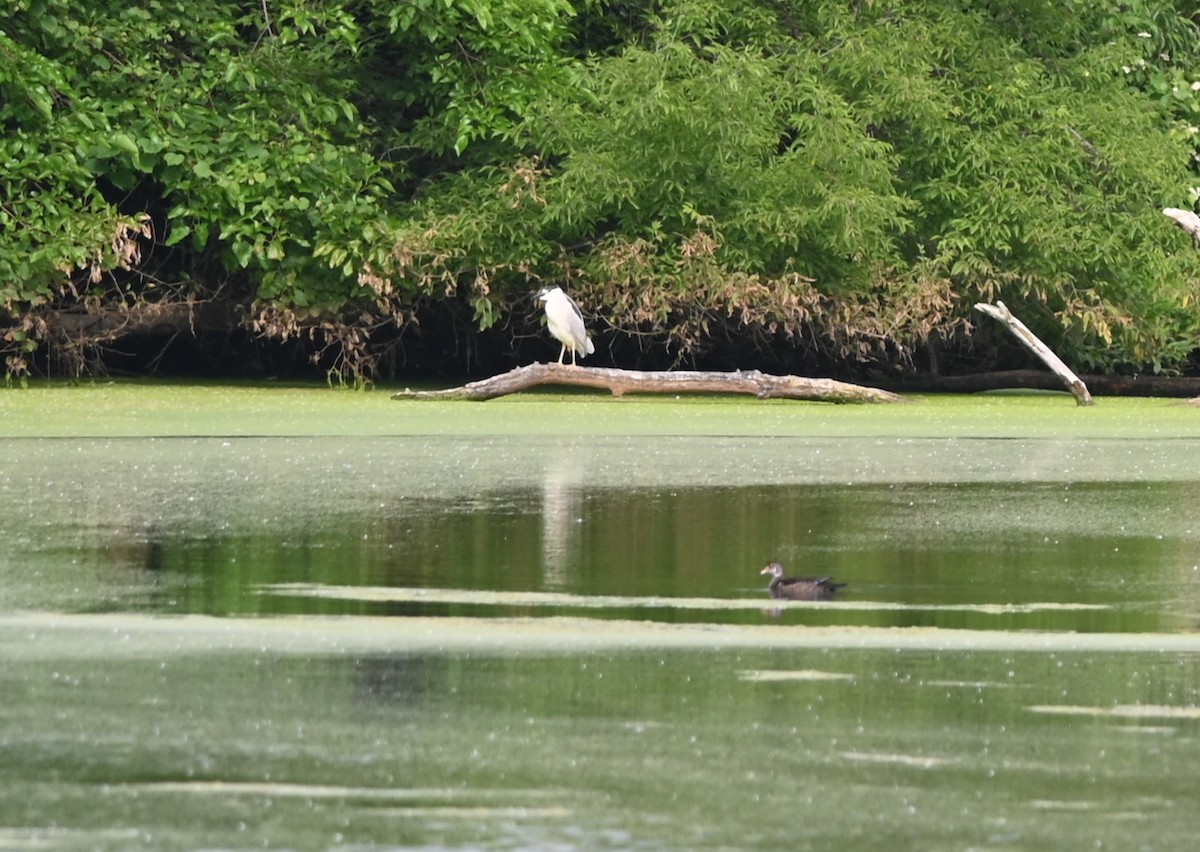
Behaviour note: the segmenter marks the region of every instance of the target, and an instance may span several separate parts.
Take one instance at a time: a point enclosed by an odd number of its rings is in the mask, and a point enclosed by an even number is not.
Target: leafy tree
[[[1198,260],[1158,211],[1181,203],[1193,185],[1200,88],[1189,78],[1200,52],[1192,10],[1165,0],[1046,3],[1029,0],[817,0],[665,0],[652,4],[595,0],[289,0],[285,2],[16,0],[0,20],[0,311],[10,375],[28,371],[30,350],[45,342],[75,371],[85,369],[97,346],[138,326],[115,322],[86,334],[71,316],[175,319],[195,327],[203,305],[233,306],[216,317],[274,339],[305,338],[324,365],[353,380],[367,378],[418,311],[468,305],[481,329],[510,317],[534,319],[526,296],[541,281],[566,284],[608,322],[611,340],[657,341],[677,360],[709,355],[742,363],[774,357],[904,365],[938,345],[984,360],[991,331],[972,332],[971,304],[1001,297],[1075,364],[1102,369],[1174,369],[1196,349]]]
[[[384,228],[397,205],[397,183],[428,178],[431,162],[471,143],[503,138],[528,97],[516,68],[533,68],[570,9],[560,0],[531,3],[479,0],[341,3],[305,2],[247,4],[218,0],[154,0],[141,4],[71,0],[18,0],[0,19],[0,162],[0,317],[7,316],[7,370],[21,374],[39,338],[52,344],[75,373],[88,367],[88,349],[112,336],[65,334],[64,312],[121,313],[168,304],[191,311],[200,302],[230,299],[244,306],[243,321],[265,336],[284,337],[306,334],[341,353],[334,365],[355,374],[370,363],[365,329],[406,318],[393,296],[406,294],[404,283],[382,282],[365,272],[369,258],[389,256]],[[412,162],[426,161],[424,174],[413,171]]]
[[[6,312],[22,316],[26,334],[47,328],[45,309],[129,310],[146,303],[210,299],[231,290],[235,297],[289,295],[297,305],[346,298],[345,276],[314,260],[322,247],[349,239],[345,228],[384,217],[377,203],[390,189],[379,163],[355,142],[363,127],[349,96],[356,87],[346,62],[355,50],[356,27],[344,14],[313,15],[299,7],[270,18],[230,14],[229,4],[159,0],[139,5],[82,3],[71,0],[27,0],[9,14],[0,48],[6,54],[3,155],[14,166],[5,172],[6,213],[26,227],[6,229],[0,253],[0,292]],[[10,371],[22,369],[21,357],[10,355]]]
[[[529,276],[569,282],[618,329],[660,333],[684,355],[699,353],[726,333],[750,331],[765,345],[780,331],[797,347],[840,358],[906,359],[929,338],[957,339],[966,331],[972,303],[1003,297],[1078,363],[1099,368],[1168,368],[1180,364],[1195,347],[1197,266],[1158,213],[1189,187],[1187,146],[1145,97],[1129,88],[1122,64],[1142,49],[1139,38],[1087,4],[898,2],[785,4],[701,2],[663,3],[643,20],[643,36],[620,51],[593,57],[577,69],[575,84],[544,99],[524,123],[524,147],[537,154],[506,170],[492,166],[455,175],[431,192],[399,236],[405,274],[483,275],[504,294],[525,287]],[[484,323],[498,309],[479,306]]]

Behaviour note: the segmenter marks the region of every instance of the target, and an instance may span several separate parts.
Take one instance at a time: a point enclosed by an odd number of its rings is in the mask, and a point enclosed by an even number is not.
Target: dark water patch
[[[724,600],[758,597],[769,604],[757,570],[768,560],[782,559],[794,573],[834,577],[848,584],[840,600],[909,610],[898,623],[920,623],[917,610],[1053,603],[1107,608],[1120,615],[1128,629],[1163,629],[1179,618],[1183,629],[1200,603],[1200,542],[1189,517],[1178,507],[1192,498],[1176,485],[1095,484],[1074,486],[1066,500],[1058,489],[978,484],[970,486],[790,486],[696,489],[580,490],[570,510],[559,513],[528,492],[507,493],[492,501],[424,498],[393,505],[381,513],[332,512],[283,537],[271,523],[239,522],[197,536],[165,525],[154,530],[67,526],[65,539],[51,550],[32,542],[30,558],[87,573],[97,579],[121,577],[125,593],[136,590],[131,605],[207,613],[298,612],[303,606],[264,601],[252,592],[261,586],[295,583],[572,594],[581,597],[661,597],[669,610],[673,599],[708,597]]]
[[[371,612],[327,604],[269,601],[253,592],[259,587],[290,583],[572,594],[581,597],[662,597],[666,605],[639,617],[679,619],[671,599],[767,597],[758,570],[769,560],[782,560],[793,574],[833,577],[848,584],[841,601],[893,605],[896,625],[994,626],[965,612],[928,617],[936,608],[1051,603],[1104,607],[1109,615],[1081,614],[1075,626],[1059,613],[1051,622],[1008,621],[1003,630],[1029,624],[1038,629],[1129,630],[1193,629],[1200,621],[1200,529],[1188,507],[1200,503],[1200,483],[1192,481],[941,481],[943,470],[924,482],[876,480],[848,470],[845,482],[816,482],[799,466],[787,474],[798,481],[770,484],[646,485],[644,478],[678,479],[674,441],[665,469],[652,461],[620,487],[600,468],[561,468],[545,458],[546,442],[405,442],[323,447],[313,458],[314,442],[158,442],[156,450],[108,465],[64,442],[37,473],[24,469],[0,483],[0,531],[11,546],[0,562],[0,605],[28,606],[43,598],[69,609],[220,613]],[[758,445],[726,446],[726,472],[735,482],[761,462]],[[815,610],[785,618],[845,624],[846,614]],[[495,454],[510,455],[511,476],[493,479]],[[888,460],[872,442],[858,442],[861,457]],[[862,623],[882,623],[875,612]]]

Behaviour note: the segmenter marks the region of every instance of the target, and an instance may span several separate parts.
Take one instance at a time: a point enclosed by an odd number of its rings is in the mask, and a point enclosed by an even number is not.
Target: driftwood
[[[608,389],[615,397],[630,393],[734,393],[751,394],[761,399],[780,398],[846,403],[855,402],[900,402],[904,399],[895,393],[833,380],[771,375],[756,371],[717,372],[703,371],[640,371],[534,363],[490,378],[443,390],[425,391],[406,390],[394,395],[394,399],[442,400],[447,399],[485,400],[543,385],[567,385]]]
[[[1083,406],[1093,405],[1093,400],[1086,386],[1066,365],[1059,357],[1010,312],[1003,302],[998,300],[995,305],[984,303],[977,303],[974,309],[984,312],[1005,324],[1018,340],[1035,354],[1055,373],[1074,396],[1078,405]]]

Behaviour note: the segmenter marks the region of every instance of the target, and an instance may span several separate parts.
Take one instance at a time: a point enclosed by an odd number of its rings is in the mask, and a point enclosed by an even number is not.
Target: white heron
[[[558,363],[563,364],[566,351],[570,348],[572,355],[571,365],[576,367],[576,354],[582,357],[594,353],[594,346],[587,333],[582,312],[576,303],[558,286],[543,288],[537,295],[537,299],[544,303],[549,331],[562,343]]]
[[[1182,229],[1191,235],[1195,247],[1200,249],[1200,217],[1193,211],[1174,208],[1165,208],[1162,212],[1176,223]]]

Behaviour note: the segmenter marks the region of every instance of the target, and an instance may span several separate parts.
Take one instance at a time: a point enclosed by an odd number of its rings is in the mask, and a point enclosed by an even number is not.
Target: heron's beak
[[[773,573],[772,566],[768,566],[763,568],[760,572],[760,574],[769,574]]]

